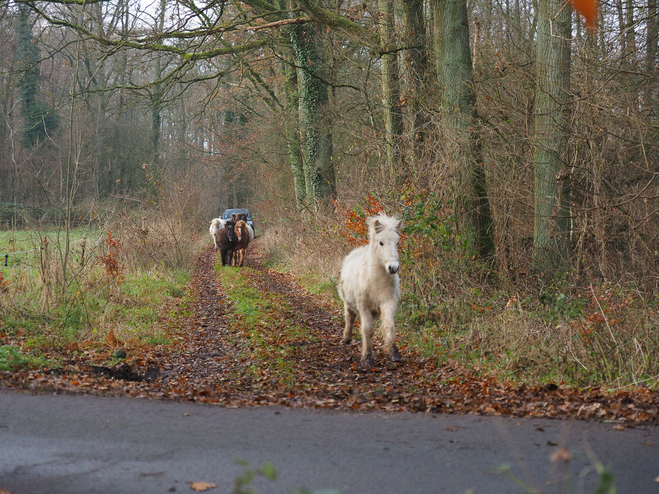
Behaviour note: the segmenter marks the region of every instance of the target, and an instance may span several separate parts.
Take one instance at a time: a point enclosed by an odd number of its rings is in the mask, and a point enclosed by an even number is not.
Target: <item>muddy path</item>
[[[364,411],[447,413],[610,420],[620,424],[659,423],[659,395],[653,391],[635,390],[609,394],[600,389],[577,390],[564,386],[523,386],[498,382],[486,376],[475,375],[464,369],[423,358],[412,348],[401,347],[402,363],[391,363],[386,359],[377,332],[375,340],[375,366],[361,365],[359,340],[347,345],[341,344],[342,310],[338,304],[309,294],[291,277],[264,267],[256,242],[246,259],[247,269],[239,270],[246,282],[262,293],[275,294],[285,302],[273,320],[295,325],[305,337],[295,338],[280,336],[277,322],[267,328],[273,347],[281,349],[290,370],[288,380],[259,368],[259,360],[249,352],[250,341],[235,323],[237,315],[232,302],[222,289],[215,268],[217,254],[211,247],[199,254],[190,288],[192,302],[182,315],[170,321],[170,335],[175,344],[165,348],[128,348],[126,358],[120,365],[109,368],[92,364],[102,350],[70,353],[64,366],[56,370],[34,370],[0,374],[0,389],[21,389],[38,392],[114,395],[210,403],[228,407],[275,405]]]

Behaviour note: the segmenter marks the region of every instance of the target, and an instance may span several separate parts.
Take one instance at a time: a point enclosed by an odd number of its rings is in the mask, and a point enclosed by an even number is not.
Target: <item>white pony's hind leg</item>
[[[373,365],[374,362],[373,357],[373,338],[375,327],[375,321],[370,311],[371,310],[360,310],[362,344],[361,361],[369,365]]]
[[[345,344],[349,344],[352,340],[352,333],[357,313],[345,305],[344,308],[344,313],[345,325],[344,329],[342,342]]]

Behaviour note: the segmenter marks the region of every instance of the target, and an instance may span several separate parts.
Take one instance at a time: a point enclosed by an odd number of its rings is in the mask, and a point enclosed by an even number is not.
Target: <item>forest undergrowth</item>
[[[299,227],[300,219],[284,220],[268,229],[261,241],[261,248],[270,266],[294,274],[310,290],[340,302],[335,288],[342,258],[351,248],[366,243],[365,217],[384,211],[402,218],[404,226],[400,250],[402,295],[397,316],[397,331],[400,339],[440,365],[454,361],[476,372],[502,380],[530,384],[551,382],[583,388],[594,386],[617,390],[633,387],[656,389],[659,385],[659,309],[654,294],[632,280],[624,281],[605,280],[601,277],[568,275],[558,280],[545,279],[541,274],[533,274],[529,259],[508,269],[479,261],[470,246],[471,239],[461,229],[452,207],[430,194],[405,194],[388,203],[369,195],[349,208],[336,206],[338,213],[303,222],[304,228]]]

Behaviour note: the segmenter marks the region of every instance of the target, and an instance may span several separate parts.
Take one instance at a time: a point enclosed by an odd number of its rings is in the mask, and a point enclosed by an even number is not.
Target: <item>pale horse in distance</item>
[[[215,250],[219,249],[218,248],[215,235],[222,229],[224,228],[225,224],[225,220],[218,218],[214,218],[211,222],[209,229],[210,235],[212,236]]]
[[[381,319],[381,332],[384,337],[385,348],[392,361],[401,361],[395,341],[395,331],[394,318],[400,296],[400,288],[398,247],[402,224],[398,219],[381,214],[367,219],[369,243],[350,252],[343,261],[338,289],[339,294],[344,303],[345,326],[343,336],[343,343],[348,344],[352,341],[352,332],[356,316],[360,316],[362,341],[361,360],[368,365],[373,365],[373,346],[372,342],[376,320]]]

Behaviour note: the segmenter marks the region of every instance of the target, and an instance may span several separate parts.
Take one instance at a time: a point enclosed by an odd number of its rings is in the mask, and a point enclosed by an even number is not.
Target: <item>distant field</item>
[[[6,259],[9,266],[27,262],[36,255],[46,237],[51,248],[64,247],[65,243],[65,234],[64,230],[56,228],[51,228],[44,230],[10,230],[0,231],[0,265],[4,265]],[[98,229],[84,228],[78,228],[70,231],[70,240],[73,248],[79,246],[84,238],[86,238],[89,246],[96,244],[102,240],[104,232]]]

